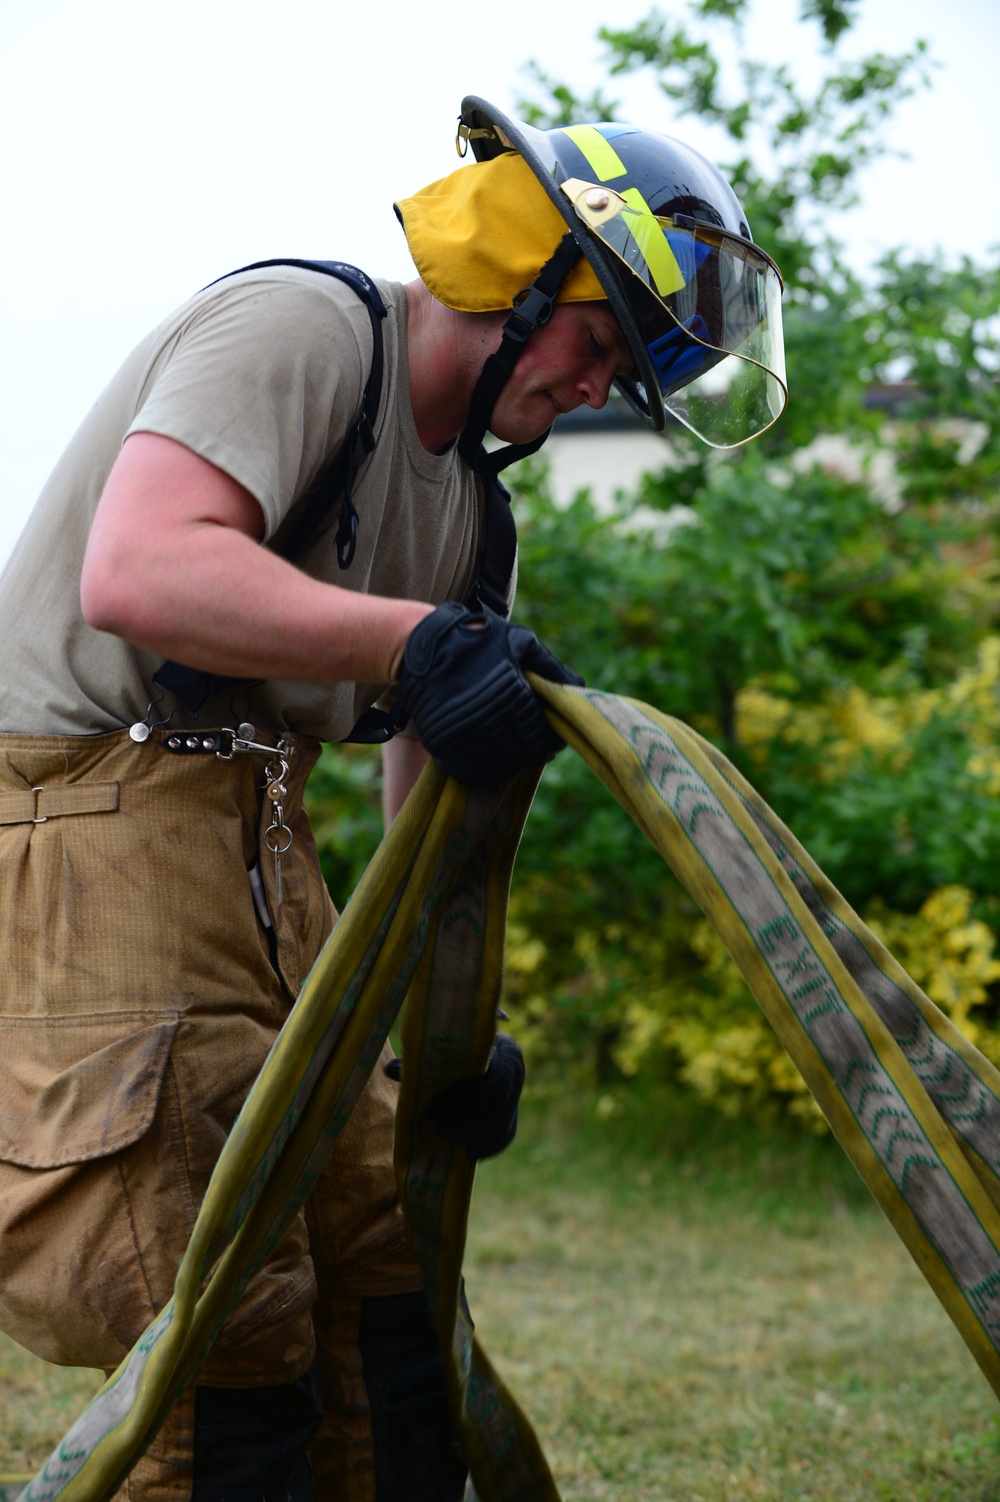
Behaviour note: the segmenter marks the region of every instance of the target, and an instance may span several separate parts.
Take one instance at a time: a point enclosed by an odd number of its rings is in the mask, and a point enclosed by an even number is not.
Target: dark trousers
[[[468,1473],[450,1421],[440,1352],[422,1293],[366,1299],[362,1301],[359,1336],[364,1388],[368,1403],[375,1468],[375,1502],[460,1502]],[[193,1502],[315,1502],[307,1448],[324,1415],[319,1364],[315,1363],[293,1383],[250,1389],[199,1387],[195,1393]],[[345,1477],[344,1497],[351,1491]]]

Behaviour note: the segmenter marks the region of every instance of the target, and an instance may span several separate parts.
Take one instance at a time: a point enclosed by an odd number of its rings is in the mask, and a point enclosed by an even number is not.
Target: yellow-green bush
[[[872,929],[913,979],[977,1047],[995,1061],[1000,1060],[1000,1038],[994,1029],[984,1026],[973,1013],[988,1000],[990,986],[1000,978],[1000,961],[996,957],[996,937],[988,925],[972,916],[973,893],[954,884],[932,893],[916,914],[895,913],[878,904],[865,916]]]
[[[758,1007],[713,926],[676,900],[666,903],[663,928],[641,927],[627,937],[618,924],[608,931],[579,934],[556,956],[531,931],[522,900],[516,899],[507,955],[507,987],[516,1030],[530,1059],[544,1075],[556,1065],[562,1078],[572,1083],[591,1067],[592,1054],[579,1043],[600,1035],[610,1041],[606,1054],[624,1080],[643,1074],[673,1078],[725,1115],[767,1120],[782,1110],[821,1130],[823,1121],[807,1089]],[[972,915],[973,893],[954,885],[933,892],[915,914],[897,912],[878,902],[862,916],[926,993],[987,1056],[1000,1064],[1000,1035],[977,1017],[1000,975],[994,931]]]
[[[757,769],[767,769],[776,743],[824,752],[816,774],[828,783],[837,779],[864,751],[891,769],[900,770],[911,762],[915,753],[914,734],[927,727],[935,716],[961,717],[968,736],[968,771],[987,780],[989,793],[1000,793],[1000,637],[990,635],[980,645],[974,662],[947,685],[903,694],[872,694],[853,684],[819,704],[802,705],[759,684],[749,684],[735,697],[739,740]]]
[[[995,804],[1000,775],[1000,637],[984,640],[973,664],[944,686],[882,697],[852,686],[818,704],[799,704],[755,683],[737,696],[737,719],[751,774],[765,778],[778,759],[801,751],[800,785],[822,804],[826,837],[846,843],[848,875],[855,831],[847,822],[843,807],[857,803],[856,823],[881,850],[888,873],[944,872],[912,909],[891,900],[891,879],[860,903],[863,918],[925,992],[985,1054],[1000,1063],[1000,1032],[991,1013],[1000,972],[990,893],[947,877],[977,848],[981,869],[988,867],[990,850],[976,811]],[[818,1111],[714,930],[664,872],[658,899],[619,900],[613,921],[594,922],[599,873],[576,872],[561,886],[537,876],[515,886],[508,956],[508,990],[519,1034],[542,1074],[553,1066],[563,1079],[654,1076],[673,1078],[726,1115],[764,1118],[784,1110],[820,1128]],[[956,798],[955,810],[945,803],[935,824],[930,796]],[[862,846],[858,875],[869,875]],[[872,796],[870,819],[863,799]],[[921,808],[928,828],[918,826]]]

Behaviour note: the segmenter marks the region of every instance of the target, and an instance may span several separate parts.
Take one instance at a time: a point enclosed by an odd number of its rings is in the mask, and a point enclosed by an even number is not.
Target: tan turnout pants
[[[6,937],[0,1019],[0,1328],[48,1362],[114,1369],[167,1299],[206,1185],[231,1124],[336,916],[324,886],[301,797],[305,781],[319,744],[296,737],[284,811],[295,841],[282,866],[282,922],[270,935],[259,919],[246,873],[257,861],[275,913],[274,858],[261,845],[263,757],[171,754],[158,730],[146,744],[134,744],[126,732],[75,738],[0,735],[0,930]],[[375,1495],[355,1336],[362,1297],[414,1291],[420,1283],[396,1197],[392,1171],[393,1086],[377,1068],[312,1197],[223,1330],[198,1380],[208,1385],[241,1387],[289,1382],[310,1366],[318,1342],[328,1414],[312,1449],[318,1496],[368,1502]],[[183,1399],[128,1483],[128,1495],[147,1502],[190,1495],[191,1397]]]

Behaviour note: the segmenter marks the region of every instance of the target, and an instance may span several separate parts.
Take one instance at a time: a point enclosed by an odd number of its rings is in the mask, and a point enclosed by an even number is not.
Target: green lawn
[[[3,1483],[8,1477],[34,1471],[40,1466],[104,1379],[102,1374],[87,1370],[69,1370],[48,1365],[31,1356],[5,1336],[0,1335],[0,1500],[3,1496]]]
[[[469,1296],[483,1342],[537,1428],[566,1502],[773,1502],[810,1498],[810,1502],[999,1501],[1000,1493],[1000,1407],[963,1343],[836,1145],[781,1131],[758,1133],[687,1113],[671,1123],[641,1103],[601,1127],[578,1106],[575,1115],[526,1111],[516,1149],[480,1169],[467,1264]]]
[[[1000,1502],[1000,1407],[958,1336],[835,1144],[789,1130],[755,1131],[647,1099],[629,1100],[601,1121],[591,1101],[548,1106],[529,1097],[515,1148],[479,1171],[467,1263],[468,1291],[483,1343],[536,1425],[566,1502],[792,1502],[910,1502]],[[38,1465],[94,1387],[93,1375],[45,1368],[8,1343],[0,1343],[0,1473]]]

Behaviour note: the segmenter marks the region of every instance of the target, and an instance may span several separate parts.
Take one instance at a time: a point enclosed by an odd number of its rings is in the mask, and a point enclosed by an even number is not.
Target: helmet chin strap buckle
[[[512,309],[504,324],[504,336],[515,340],[519,343],[524,343],[533,331],[550,320],[555,304],[555,296],[547,294],[534,284],[520,290],[514,298]]]

